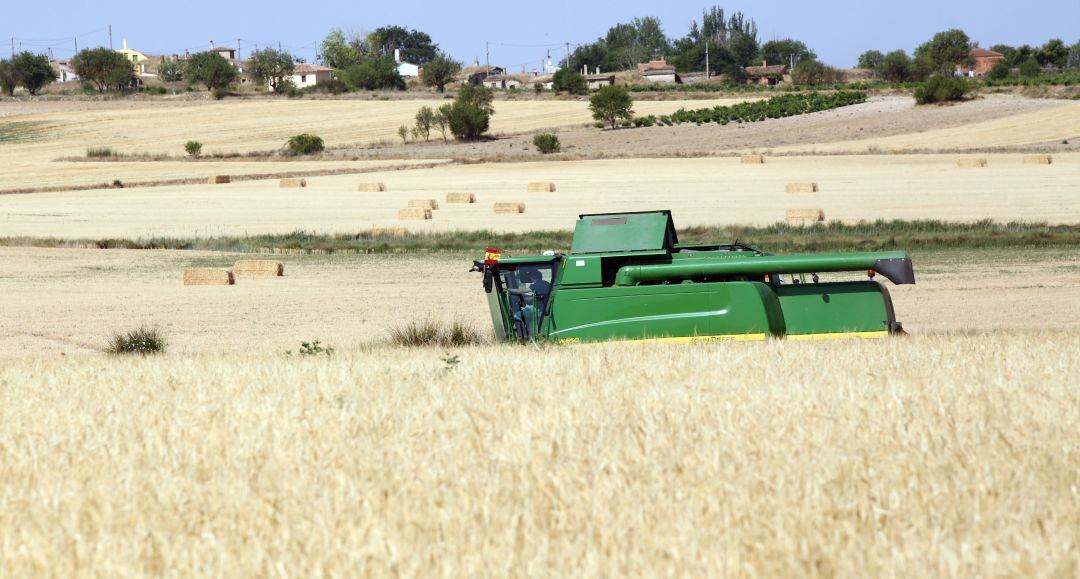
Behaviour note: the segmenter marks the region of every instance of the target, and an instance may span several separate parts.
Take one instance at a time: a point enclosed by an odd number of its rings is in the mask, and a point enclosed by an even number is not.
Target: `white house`
[[[419,77],[421,69],[418,65],[401,61],[400,49],[395,49],[394,54],[395,61],[397,64],[398,73],[404,78]]]
[[[296,88],[303,88],[325,83],[332,78],[332,69],[319,65],[303,63],[294,64],[293,76],[289,77]]]

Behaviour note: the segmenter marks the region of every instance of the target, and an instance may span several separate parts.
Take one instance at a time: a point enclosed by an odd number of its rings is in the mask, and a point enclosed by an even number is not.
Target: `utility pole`
[[[77,54],[79,50],[78,51],[78,46],[77,37],[73,37],[75,53]]]
[[[490,71],[490,42],[485,41],[485,65],[489,73]]]
[[[567,52],[566,61],[566,67],[569,68],[570,60],[570,43],[566,41],[566,54]]]
[[[706,35],[704,29],[707,15],[704,9],[703,10],[702,33],[704,37],[705,43],[705,80],[708,81],[710,77],[709,72],[710,72],[709,51],[709,39],[707,33]]]
[[[241,60],[241,42],[240,38],[237,38],[237,53],[236,60],[239,61]]]
[[[113,43],[112,28],[110,23],[108,26],[109,41],[110,45],[110,50],[114,49]]]
[[[13,60],[15,56],[15,40],[13,36],[11,39],[11,53]]]

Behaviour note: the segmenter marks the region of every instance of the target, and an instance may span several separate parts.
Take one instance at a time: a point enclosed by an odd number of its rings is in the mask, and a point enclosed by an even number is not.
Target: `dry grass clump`
[[[112,336],[108,345],[105,349],[106,353],[115,355],[130,354],[139,354],[144,355],[165,353],[167,342],[162,331],[154,327],[142,326],[124,333],[117,333]]]
[[[491,342],[491,338],[472,326],[459,321],[447,323],[431,320],[421,320],[406,323],[393,327],[388,330],[390,341],[393,345],[410,347],[427,346],[458,347],[479,345]]]
[[[0,443],[0,546],[0,567],[9,577],[102,575],[259,576],[355,575],[556,576],[1072,576],[1080,566],[1078,486],[1080,395],[1071,377],[1080,375],[1080,338],[1076,334],[911,337],[877,342],[784,342],[534,349],[491,346],[459,350],[452,370],[441,348],[382,348],[327,357],[264,356],[17,361],[0,366]]]

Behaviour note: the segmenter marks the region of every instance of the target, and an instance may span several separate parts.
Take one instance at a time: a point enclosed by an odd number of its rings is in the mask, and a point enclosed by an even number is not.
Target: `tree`
[[[453,59],[444,53],[440,52],[429,62],[424,66],[423,73],[423,81],[425,85],[437,88],[438,92],[443,93],[447,84],[453,81],[456,75],[460,72],[462,67],[461,63]]]
[[[393,57],[396,49],[398,50],[402,61],[424,66],[438,55],[438,47],[426,33],[412,29],[407,29],[401,26],[385,26],[377,29],[368,36],[368,42],[374,54]]]
[[[435,113],[429,106],[424,106],[420,108],[415,117],[415,130],[418,136],[423,136],[425,141],[429,141],[432,127],[435,121]]]
[[[1011,65],[1015,63],[1013,59],[1017,49],[1009,45],[1003,44],[997,44],[990,47],[990,50],[1001,54],[1005,57],[1005,61]]]
[[[292,75],[294,69],[293,56],[287,52],[269,48],[265,48],[251,53],[249,63],[249,69],[253,77],[261,83],[269,86],[271,90],[277,93],[282,93],[287,87],[283,81]]]
[[[357,64],[351,66],[343,72],[342,79],[351,90],[371,90],[390,89],[405,90],[405,82],[397,70],[397,65],[392,56],[384,56],[368,58]]]
[[[1011,72],[1011,68],[1006,61],[999,61],[986,73],[986,77],[991,80],[1002,80],[1008,77]]]
[[[911,67],[912,65],[911,60],[903,50],[894,50],[884,55],[878,64],[877,71],[880,76],[888,82],[895,83],[906,82],[910,80],[912,76]]]
[[[231,63],[218,53],[212,52],[202,52],[191,56],[187,66],[187,75],[190,82],[205,85],[208,90],[218,89],[223,90],[236,80],[238,73]]]
[[[611,127],[615,128],[618,121],[624,119],[629,120],[633,118],[633,101],[627,89],[623,86],[608,85],[601,88],[590,98],[589,108],[594,119],[610,123]]]
[[[803,60],[791,71],[792,82],[797,85],[817,86],[821,85],[836,84],[842,82],[843,76],[840,71],[832,67],[827,66],[816,60]]]
[[[444,143],[447,142],[447,132],[450,127],[450,122],[453,112],[453,105],[450,103],[446,103],[442,105],[435,111],[433,119],[433,124],[438,127],[444,140]]]
[[[159,65],[158,71],[159,79],[165,83],[178,83],[184,80],[185,72],[185,67],[182,61],[174,59],[169,59]]]
[[[336,69],[345,69],[360,62],[362,57],[356,42],[350,42],[341,29],[332,28],[321,44],[319,55],[321,61],[325,66]]]
[[[1033,78],[1041,74],[1042,68],[1034,58],[1030,58],[1020,63],[1018,69],[1021,77],[1029,78]]]
[[[652,17],[634,18],[630,23],[620,23],[610,28],[605,36],[590,44],[579,46],[565,63],[566,68],[580,70],[584,65],[592,69],[600,68],[606,71],[633,69],[639,63],[644,62],[655,56],[667,53],[670,46],[668,40],[661,27],[659,19]]]
[[[858,68],[876,71],[884,56],[880,51],[874,50],[867,50],[859,56],[857,66]]]
[[[562,68],[553,75],[553,89],[557,92],[567,92],[571,94],[586,94],[588,90],[587,82],[583,76],[575,70],[566,68]]]
[[[974,44],[965,32],[959,29],[952,29],[935,34],[931,40],[919,46],[915,52],[916,59],[925,59],[935,73],[952,74],[956,66],[970,66],[973,61],[970,52]]]
[[[761,55],[762,59],[771,64],[781,64],[793,67],[797,65],[804,60],[813,60],[817,58],[816,52],[808,48],[806,44],[801,41],[790,39],[771,40],[761,46]]]
[[[1070,47],[1066,62],[1066,67],[1070,69],[1080,69],[1080,41]]]
[[[490,119],[494,112],[492,91],[482,86],[465,85],[459,92],[449,111],[449,127],[452,133],[457,139],[466,140],[477,140],[489,129]]]
[[[32,95],[36,95],[38,91],[46,85],[55,81],[57,76],[51,66],[47,56],[35,54],[28,51],[24,51],[16,55],[10,62],[13,69],[18,83]]]
[[[1064,68],[1068,59],[1069,49],[1061,39],[1054,38],[1048,41],[1036,51],[1035,57],[1040,66],[1047,67]]]
[[[133,64],[121,54],[107,48],[101,47],[92,49],[85,49],[76,54],[72,59],[71,66],[78,74],[83,83],[94,87],[101,92],[108,90],[123,91],[132,87],[136,81]]]
[[[18,81],[14,69],[9,60],[0,60],[0,91],[9,96],[13,96],[14,92],[18,85]]]

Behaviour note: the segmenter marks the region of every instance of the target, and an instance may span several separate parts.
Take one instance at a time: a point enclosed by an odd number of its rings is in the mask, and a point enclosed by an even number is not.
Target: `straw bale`
[[[215,175],[208,178],[208,184],[225,184],[230,183],[231,180],[229,175]]]
[[[381,182],[364,182],[359,184],[358,190],[361,192],[383,192],[387,190],[385,183]]]
[[[274,277],[283,276],[284,272],[284,267],[282,262],[271,260],[240,260],[234,263],[233,271],[235,277]]]
[[[432,210],[416,207],[409,207],[398,210],[398,220],[428,220],[432,219]]]
[[[741,164],[764,164],[765,162],[764,156],[760,154],[754,154],[750,155],[743,155],[741,158]]]
[[[808,225],[825,221],[824,211],[820,209],[788,209],[785,214],[785,220],[788,225]]]
[[[303,188],[307,186],[306,179],[300,178],[286,178],[280,180],[280,188]]]
[[[556,187],[555,183],[551,182],[532,182],[527,184],[527,188],[528,192],[556,192]]]
[[[1049,155],[1031,155],[1023,157],[1023,164],[1046,165],[1052,164],[1052,157]]]
[[[819,187],[817,183],[813,182],[789,182],[786,186],[786,191],[789,193],[810,193],[819,191]]]
[[[984,158],[962,158],[957,161],[957,166],[963,168],[979,168],[988,166],[988,161]]]
[[[525,212],[525,203],[494,203],[494,212],[497,214],[520,214]]]
[[[421,199],[417,200],[412,200],[408,201],[408,207],[412,207],[425,209],[436,210],[439,208],[437,201],[433,199]]]
[[[476,198],[473,193],[461,192],[453,192],[451,193],[447,193],[446,198],[446,203],[451,204],[460,203],[467,204],[476,203]]]
[[[189,268],[184,270],[183,279],[184,285],[232,285],[236,282],[232,271],[226,269],[216,268]]]

